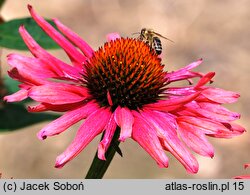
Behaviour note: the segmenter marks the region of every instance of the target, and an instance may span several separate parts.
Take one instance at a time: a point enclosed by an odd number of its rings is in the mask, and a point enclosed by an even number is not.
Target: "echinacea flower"
[[[235,176],[234,179],[250,179],[250,175],[241,175],[239,176]],[[246,164],[244,166],[245,169],[250,167],[250,163]]]
[[[37,23],[56,43],[62,47],[71,61],[70,65],[53,56],[39,46],[26,30],[24,26],[20,27],[19,31],[24,41],[34,57],[28,57],[18,54],[8,54],[8,62],[12,68],[9,72],[10,77],[21,82],[19,91],[4,98],[9,102],[21,101],[28,97],[40,103],[27,109],[31,112],[54,111],[65,112],[63,115],[43,128],[38,134],[38,139],[44,139],[49,136],[60,134],[68,128],[81,120],[85,119],[71,144],[56,160],[56,167],[62,167],[76,156],[98,135],[103,132],[103,136],[98,148],[98,155],[99,159],[105,160],[105,154],[118,127],[120,128],[119,141],[124,141],[128,138],[132,138],[155,160],[160,167],[168,167],[168,160],[165,151],[172,153],[186,169],[189,173],[196,173],[198,169],[198,163],[191,150],[203,156],[214,157],[214,149],[205,136],[221,138],[230,138],[244,133],[244,128],[232,122],[239,118],[240,114],[230,111],[221,105],[225,103],[232,103],[238,100],[239,94],[205,85],[214,77],[215,73],[211,72],[203,74],[192,70],[202,63],[201,59],[190,64],[183,68],[176,71],[166,72],[159,56],[145,43],[137,39],[120,37],[118,33],[107,34],[107,42],[96,51],[92,48],[76,34],[56,19],[54,21],[61,34],[35,12],[32,7],[28,6],[31,15]],[[198,84],[181,87],[174,87],[175,81],[186,80],[190,82],[192,78],[199,78]]]

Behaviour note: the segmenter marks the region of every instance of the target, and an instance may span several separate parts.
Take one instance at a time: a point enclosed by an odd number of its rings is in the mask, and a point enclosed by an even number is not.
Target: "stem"
[[[118,126],[115,131],[115,133],[113,137],[110,145],[107,151],[106,152],[106,160],[100,160],[97,155],[97,151],[91,165],[85,178],[86,179],[102,179],[102,178],[107,170],[117,150],[116,147],[118,147],[119,143],[120,143],[118,140],[120,133],[120,129]]]

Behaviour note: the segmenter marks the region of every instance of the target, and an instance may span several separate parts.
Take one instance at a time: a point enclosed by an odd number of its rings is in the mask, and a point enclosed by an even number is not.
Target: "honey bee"
[[[173,41],[165,37],[158,33],[154,32],[154,30],[153,29],[143,28],[142,28],[140,32],[134,33],[132,34],[140,34],[138,38],[139,40],[143,41],[149,45],[150,47],[150,48],[154,49],[157,55],[160,55],[162,52],[162,46],[161,41],[159,37],[163,38],[169,41],[173,42]]]

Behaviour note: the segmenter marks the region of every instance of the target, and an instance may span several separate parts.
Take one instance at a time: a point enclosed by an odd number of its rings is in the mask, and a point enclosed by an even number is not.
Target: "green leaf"
[[[18,30],[21,25],[24,25],[27,30],[31,35],[43,48],[48,49],[56,49],[60,48],[43,30],[39,27],[33,19],[29,17],[30,18],[24,18],[11,20],[7,22],[0,24],[0,46],[7,48],[19,50],[26,50],[28,49],[24,43],[20,35]],[[47,20],[49,23],[55,27],[51,20]]]
[[[8,94],[11,94],[17,92],[19,89],[18,85],[21,83],[7,76],[4,76],[4,84],[6,91],[7,89]]]
[[[27,126],[40,122],[49,120],[53,120],[59,117],[59,115],[50,114],[46,113],[29,113],[23,105],[17,104],[12,104],[5,104],[0,110],[0,132],[3,132],[14,131]]]
[[[6,1],[4,0],[0,0],[0,9],[2,7],[4,2]]]

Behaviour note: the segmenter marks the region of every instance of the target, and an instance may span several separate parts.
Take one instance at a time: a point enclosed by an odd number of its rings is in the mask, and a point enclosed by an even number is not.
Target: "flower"
[[[250,179],[250,175],[241,175],[239,176],[235,176],[234,179]],[[249,167],[250,167],[250,163],[246,164],[244,166],[245,169]]]
[[[86,42],[56,19],[54,21],[61,34],[35,12],[32,7],[28,6],[31,15],[37,23],[56,43],[62,47],[69,57],[71,64],[66,63],[56,58],[39,46],[26,30],[24,26],[20,27],[19,31],[24,41],[34,57],[28,57],[17,54],[8,54],[8,62],[12,68],[9,72],[10,77],[21,82],[20,90],[14,94],[4,97],[7,102],[21,101],[28,97],[41,103],[32,107],[28,107],[29,112],[57,111],[66,113],[43,128],[38,134],[38,139],[44,139],[49,136],[60,134],[68,128],[79,121],[85,119],[71,144],[62,154],[57,157],[55,167],[60,168],[76,156],[98,135],[103,132],[103,137],[98,147],[98,157],[105,161],[105,155],[118,126],[120,130],[119,141],[124,141],[128,138],[135,140],[157,163],[161,167],[168,167],[168,160],[165,151],[172,153],[183,165],[188,172],[195,174],[198,170],[198,163],[191,150],[203,156],[214,157],[214,152],[213,148],[204,135],[220,138],[230,138],[244,133],[244,128],[232,122],[239,118],[240,114],[230,111],[222,106],[222,104],[235,102],[240,94],[205,85],[213,80],[215,73],[211,72],[205,74],[191,71],[202,63],[202,59],[194,62],[181,69],[171,72],[166,72],[159,56],[145,43],[136,39],[120,37],[118,33],[107,34],[107,42],[95,52]],[[192,85],[192,78],[199,78],[198,84],[181,87],[175,87],[174,82],[187,79]]]

